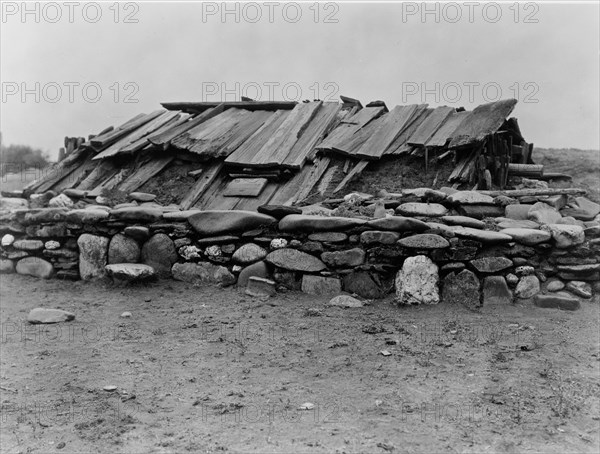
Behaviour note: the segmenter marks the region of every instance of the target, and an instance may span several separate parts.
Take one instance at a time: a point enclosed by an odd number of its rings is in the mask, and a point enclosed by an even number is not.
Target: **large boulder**
[[[234,253],[232,257],[235,262],[242,264],[250,264],[264,259],[267,255],[267,251],[263,248],[253,243],[248,243],[243,245],[238,249]]]
[[[339,294],[341,291],[341,283],[340,279],[336,278],[305,274],[302,279],[302,285],[301,289],[304,293],[316,295],[324,295]]]
[[[29,207],[29,203],[27,199],[19,198],[0,197],[0,210],[5,210],[7,211],[21,209],[26,209]]]
[[[511,304],[513,299],[512,291],[508,287],[506,280],[503,276],[489,276],[484,279],[483,288],[483,306],[494,305],[502,305]]]
[[[275,266],[292,271],[314,272],[318,272],[326,269],[326,265],[319,259],[309,254],[290,248],[283,248],[274,251],[267,255],[265,260]]]
[[[362,219],[330,216],[306,215],[296,215],[292,214],[285,217],[279,221],[279,230],[284,232],[307,231],[311,232],[322,231],[330,231],[348,229],[366,224],[367,221]]]
[[[88,234],[82,234],[77,241],[79,249],[79,268],[81,279],[87,280],[104,277],[106,273],[105,269],[108,259],[108,249],[109,239],[105,237]]]
[[[267,215],[251,211],[236,211],[215,210],[211,211],[203,211],[188,217],[188,221],[200,236],[216,236],[234,232],[240,232],[255,229],[262,226],[275,223],[276,219]]]
[[[197,263],[187,263],[175,263],[172,268],[172,275],[174,279],[195,284],[219,284],[223,286],[228,286],[235,283],[235,277],[230,273],[228,269],[222,266],[206,262]]]
[[[538,202],[531,206],[528,212],[528,219],[536,222],[540,224],[556,224],[563,216],[553,207],[542,202]]]
[[[18,274],[27,275],[40,278],[47,279],[51,278],[54,274],[54,269],[51,263],[47,262],[47,261],[37,257],[27,257],[18,261],[16,267],[16,271]]]
[[[372,299],[385,297],[386,291],[385,284],[379,282],[378,274],[372,274],[366,271],[355,271],[344,276],[343,281],[343,290],[352,294],[356,294],[364,298]]]
[[[139,245],[135,240],[127,236],[121,234],[117,234],[112,237],[109,244],[108,255],[108,264],[133,263],[137,263],[139,260],[141,252]]]
[[[166,278],[171,276],[171,268],[178,259],[178,255],[173,242],[166,234],[160,233],[154,235],[143,245],[141,253],[141,262],[152,267],[160,278]]]
[[[420,255],[418,256],[408,257],[405,261],[402,268],[397,274],[395,283],[397,300],[399,304],[438,304],[440,300],[438,286],[438,267],[426,256]]]
[[[526,275],[521,278],[518,283],[515,290],[515,295],[517,298],[526,299],[531,298],[540,292],[540,283],[538,278],[534,275]]]
[[[465,269],[458,273],[452,272],[445,277],[443,282],[442,301],[445,303],[459,303],[472,310],[478,309],[481,305],[480,286],[480,281],[473,272]]]
[[[11,274],[15,272],[15,266],[13,261],[8,259],[0,259],[0,274]]]
[[[245,288],[247,284],[250,277],[254,277],[269,278],[269,271],[265,262],[261,260],[260,262],[254,263],[242,269],[239,274],[237,280],[237,286]]]
[[[584,230],[581,226],[575,225],[553,224],[550,224],[540,227],[550,233],[556,244],[557,248],[565,249],[578,244],[582,244],[585,240]]]

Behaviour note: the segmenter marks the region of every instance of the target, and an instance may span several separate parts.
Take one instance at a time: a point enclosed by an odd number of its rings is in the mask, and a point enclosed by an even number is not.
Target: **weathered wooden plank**
[[[428,104],[419,104],[417,107],[412,117],[404,129],[397,137],[384,153],[384,155],[400,155],[411,151],[413,147],[408,145],[406,142],[418,127],[430,114],[434,109],[427,109]]]
[[[349,156],[354,156],[355,154],[376,131],[385,120],[385,114],[371,121],[353,135],[347,138],[347,140],[336,145],[331,151],[337,153]]]
[[[462,111],[460,112],[455,112],[451,113],[431,138],[427,142],[424,146],[431,147],[444,147],[450,139],[453,133],[459,125],[469,113],[469,111]]]
[[[256,155],[273,135],[290,113],[290,110],[278,110],[273,113],[253,135],[225,159],[226,165],[245,166],[251,165],[252,161]]]
[[[181,124],[174,126],[166,131],[159,134],[154,134],[148,137],[148,140],[153,144],[157,146],[162,146],[164,150],[169,146],[171,141],[178,136],[220,114],[225,110],[222,104],[221,104],[213,108],[209,109],[198,115],[189,119]]]
[[[456,148],[482,142],[488,134],[496,132],[513,110],[517,102],[517,99],[507,99],[481,105],[477,107],[466,116],[454,132],[451,140],[449,144],[449,148]]]
[[[96,197],[100,195],[104,189],[112,189],[119,185],[126,177],[129,169],[125,168],[115,170],[110,178],[106,179],[88,193],[88,197]]]
[[[82,182],[77,185],[76,189],[85,190],[90,190],[100,184],[104,179],[108,178],[118,171],[116,164],[110,160],[108,160],[99,162],[95,161],[98,164]]]
[[[363,108],[351,117],[342,121],[321,143],[317,145],[317,149],[334,149],[338,145],[345,142],[354,134],[374,119],[385,113],[385,107],[370,107],[368,108]]]
[[[322,105],[322,100],[316,102],[302,103],[297,105],[290,113],[281,125],[254,157],[251,163],[252,166],[265,167],[280,166],[288,155],[299,138],[303,133]]]
[[[362,159],[380,159],[383,155],[386,149],[392,144],[394,140],[410,122],[410,120],[416,111],[418,106],[415,104],[406,106],[397,106],[384,117],[385,119],[373,134],[354,155]]]
[[[89,154],[92,152],[88,149],[80,148],[73,152],[63,160],[50,166],[49,168],[44,168],[40,178],[28,184],[24,189],[33,192],[45,192],[61,180],[66,177],[78,168]]]
[[[407,141],[408,145],[419,146],[424,146],[433,136],[450,115],[456,110],[454,108],[446,106],[442,106],[436,108],[419,126],[409,139]]]
[[[168,156],[156,157],[152,156],[149,162],[146,163],[139,168],[119,185],[118,189],[124,192],[133,192],[159,173],[176,158],[173,154]]]
[[[270,199],[265,202],[266,203],[284,205],[291,205],[298,195],[301,189],[305,187],[305,182],[311,174],[314,165],[307,164],[289,180],[283,184],[279,185],[277,190]]]
[[[103,149],[134,131],[138,128],[151,121],[155,118],[162,114],[165,110],[158,110],[146,115],[140,116],[127,122],[121,126],[106,134],[92,138],[90,141],[91,146],[98,151]]]
[[[168,131],[174,127],[180,125],[185,122],[189,119],[190,115],[185,113],[181,113],[175,115],[169,120],[165,122],[162,126],[158,127],[155,131],[148,134],[134,142],[122,148],[119,152],[119,154],[124,153],[134,153],[144,148],[149,145],[151,145],[150,138],[156,134],[159,135],[164,132]]]
[[[51,189],[58,193],[65,189],[72,188],[78,185],[82,180],[86,178],[89,173],[99,164],[92,159],[93,155],[90,155],[81,165],[74,170],[68,175],[64,178],[55,184]]]
[[[240,197],[238,202],[233,209],[238,210],[244,210],[255,211],[259,206],[263,205],[268,204],[270,200],[280,187],[279,183],[273,182],[269,182],[261,193],[258,197]]]
[[[162,113],[146,123],[137,128],[129,134],[114,143],[93,158],[97,160],[103,159],[117,155],[122,152],[126,152],[127,147],[137,142],[138,140],[155,131],[166,123],[170,122],[179,114],[178,112],[162,111]],[[145,140],[140,149],[148,143]],[[130,151],[134,151],[132,148]]]
[[[230,181],[227,186],[224,192],[224,197],[256,197],[260,194],[267,184],[268,180],[264,178],[238,178]]]
[[[341,108],[340,103],[325,102],[316,113],[316,114],[297,141],[292,147],[289,153],[283,161],[282,166],[293,169],[298,170],[302,167],[314,150],[317,143],[320,142],[331,125],[335,121],[337,114]]]
[[[348,184],[366,168],[370,162],[369,160],[360,160],[344,178],[333,191],[334,194],[340,191],[345,188],[347,184]]]
[[[335,117],[330,124],[330,125],[325,131],[321,140],[321,141],[328,136],[331,132],[335,130],[340,123],[347,118],[349,118],[355,114],[360,108],[356,104],[353,108],[347,109],[342,107],[337,113]],[[319,141],[317,143],[307,157],[307,161],[313,162],[318,152],[320,152],[318,145]]]
[[[328,157],[319,157],[321,158],[316,158],[309,175],[304,181],[302,187],[300,187],[298,192],[294,198],[291,203],[298,202],[303,200],[307,198],[311,192],[313,188],[318,182],[321,178],[327,169],[332,159]]]
[[[183,199],[179,205],[184,209],[189,209],[196,204],[201,197],[212,184],[220,172],[223,166],[223,162],[216,162],[206,168],[205,168],[193,186]]]
[[[288,110],[293,110],[298,103],[294,101],[237,101],[235,102],[166,102],[161,104],[165,109],[172,110],[178,110],[189,113],[201,113],[209,109],[222,104],[225,109],[233,108],[242,109],[249,111],[257,111],[261,110],[265,111]]]

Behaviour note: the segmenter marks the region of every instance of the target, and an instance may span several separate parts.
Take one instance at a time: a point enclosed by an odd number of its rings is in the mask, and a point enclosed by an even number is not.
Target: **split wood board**
[[[332,151],[343,155],[354,156],[364,144],[375,132],[385,120],[385,114],[370,122],[350,137],[348,137],[346,141],[337,145]]]
[[[261,193],[258,197],[240,197],[234,208],[236,210],[241,210],[256,211],[257,208],[262,205],[269,204],[271,199],[281,186],[275,182],[269,182]]]
[[[306,129],[322,105],[322,101],[312,102],[299,104],[293,109],[280,126],[264,145],[256,154],[252,160],[248,165],[255,167],[274,167],[281,166],[283,162],[290,153],[294,145],[298,140]]]
[[[151,121],[163,113],[165,110],[157,110],[149,114],[140,117],[134,120],[126,122],[125,124],[110,132],[104,135],[93,138],[90,141],[91,146],[98,151],[102,150],[121,139],[145,124]]]
[[[507,99],[481,105],[477,107],[466,116],[454,132],[451,140],[449,144],[449,148],[456,148],[482,142],[487,135],[497,131],[513,110],[517,102],[517,99]]]
[[[342,121],[317,147],[319,149],[335,149],[337,145],[343,144],[345,142],[353,135],[370,122],[384,113],[385,111],[385,107],[370,107],[368,108],[363,108],[351,117]]]
[[[170,156],[158,157],[154,157],[148,162],[143,165],[139,168],[124,181],[120,184],[118,189],[127,193],[132,192],[139,188],[152,178],[162,171],[168,164],[176,158],[172,155]]]
[[[274,112],[254,134],[237,149],[224,160],[227,165],[248,166],[252,161],[256,155],[273,135],[290,113],[290,110],[279,110]]]
[[[97,186],[104,180],[108,178],[118,171],[117,165],[113,162],[109,160],[99,162],[95,161],[97,165],[78,185],[75,189],[84,190],[90,190]]]
[[[370,162],[369,160],[360,160],[344,178],[333,191],[334,194],[340,191],[345,188],[347,184],[348,184],[356,177],[367,167]]]
[[[224,197],[257,197],[263,190],[267,184],[268,180],[264,178],[236,178],[229,182],[224,192]]]
[[[123,151],[126,152],[128,146],[135,144],[140,139],[155,131],[165,124],[170,122],[179,115],[179,112],[162,111],[163,113],[146,123],[111,145],[93,158],[97,160],[103,159],[117,155]],[[147,144],[147,140],[144,141],[141,148]],[[130,149],[130,152],[135,151],[134,149]]]
[[[421,104],[417,106],[412,118],[409,121],[406,127],[396,138],[384,153],[384,155],[399,155],[412,150],[412,147],[407,144],[407,141],[420,125],[430,114],[434,110],[427,108],[428,104]]]
[[[217,178],[223,166],[223,162],[216,162],[205,168],[192,187],[180,203],[180,206],[185,210],[189,209],[194,206],[211,186]]]
[[[444,147],[448,142],[451,138],[453,133],[459,125],[469,113],[469,111],[462,111],[460,112],[455,112],[450,115],[440,127],[437,131],[427,142],[424,146],[431,147]]]
[[[49,168],[45,168],[40,178],[32,182],[25,187],[25,189],[35,192],[45,192],[61,180],[77,169],[91,152],[87,149],[82,149],[80,148],[63,160],[54,164]]]
[[[98,164],[97,162],[93,161],[91,154],[81,165],[74,170],[64,178],[54,185],[51,189],[58,193],[66,189],[75,187],[76,186],[87,177],[87,175],[95,169]]]
[[[268,202],[268,203],[278,205],[291,205],[298,196],[301,190],[307,186],[306,181],[311,174],[313,168],[313,164],[307,164],[302,167],[302,169],[298,172],[288,181],[278,186],[278,190],[276,192]]]
[[[189,119],[190,115],[186,113],[181,113],[176,115],[154,131],[121,149],[119,153],[134,153],[151,145],[150,138],[156,134],[157,135],[161,134],[174,128],[175,127],[184,123]]]
[[[257,111],[261,110],[265,111],[288,110],[292,110],[298,103],[294,101],[240,101],[238,102],[170,102],[160,103],[163,107],[169,110],[178,110],[190,113],[201,113],[209,109],[222,104],[227,109],[233,108],[242,109],[249,111]]]
[[[315,160],[308,176],[303,182],[302,186],[299,189],[291,203],[299,202],[307,198],[311,193],[314,187],[319,181],[329,166],[331,162],[331,158],[327,157],[320,157]]]
[[[355,154],[356,157],[363,159],[380,159],[383,155],[386,149],[392,144],[394,140],[410,122],[419,105],[414,104],[406,106],[397,106],[384,117],[385,119],[371,136]]]
[[[167,130],[159,134],[158,132],[149,136],[148,139],[153,145],[162,146],[165,150],[174,138],[220,114],[224,111],[223,105],[221,104],[189,119],[181,124],[175,125]]]
[[[423,121],[412,135],[407,141],[408,144],[414,146],[424,146],[433,136],[450,115],[456,110],[453,107],[442,106],[437,108]]]

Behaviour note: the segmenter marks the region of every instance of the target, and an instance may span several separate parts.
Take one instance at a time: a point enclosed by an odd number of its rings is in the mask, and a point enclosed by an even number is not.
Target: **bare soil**
[[[326,306],[328,298],[289,292],[265,299],[251,298],[232,288],[200,287],[164,280],[147,286],[117,287],[107,283],[44,281],[12,275],[1,277],[2,356],[0,365],[1,451],[8,453],[152,453],[191,452],[464,453],[569,453],[598,452],[600,415],[599,299],[583,300],[581,309],[573,313],[537,308],[527,301],[508,307],[489,307],[476,314],[452,303],[426,307],[396,307],[390,297],[353,310]],[[28,311],[37,306],[61,308],[76,313],[75,321],[54,325],[28,325],[25,321]],[[119,317],[125,310],[133,313],[131,318]],[[104,386],[116,386],[116,391],[104,391]]]

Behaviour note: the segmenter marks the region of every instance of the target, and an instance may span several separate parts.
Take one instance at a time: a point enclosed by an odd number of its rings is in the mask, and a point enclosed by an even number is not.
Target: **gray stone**
[[[173,279],[195,284],[218,284],[225,286],[232,285],[235,281],[235,277],[225,267],[206,262],[197,263],[175,263],[171,269]]]
[[[138,202],[151,202],[155,200],[157,196],[155,194],[140,192],[133,192],[129,194],[130,198]]]
[[[27,199],[20,198],[16,198],[0,197],[0,209],[10,211],[8,210],[26,209],[29,207],[29,203]]]
[[[16,267],[16,271],[18,274],[25,275],[46,279],[48,279],[52,277],[54,273],[54,269],[52,264],[40,258],[36,257],[27,257],[18,261]]]
[[[237,279],[235,275],[230,272],[226,267],[222,266],[218,266],[213,275],[214,279],[218,283],[223,287],[227,287],[236,284]]]
[[[122,281],[131,282],[147,280],[153,278],[156,274],[154,269],[148,265],[133,263],[118,263],[116,264],[112,264],[105,267],[107,274],[117,281]]]
[[[594,263],[595,264],[573,265],[558,265],[558,272],[568,273],[574,276],[582,278],[581,280],[589,280],[584,278],[594,274],[600,271],[600,264]],[[577,278],[573,280],[578,280]]]
[[[441,267],[441,271],[443,272],[460,271],[464,269],[465,269],[466,265],[464,263],[460,262],[451,262],[446,264],[445,264]]]
[[[261,262],[254,263],[246,267],[241,270],[238,276],[237,283],[238,287],[242,287],[245,288],[247,284],[249,278],[253,276],[255,277],[268,278],[269,274],[267,266],[264,261],[259,261]]]
[[[439,304],[438,275],[438,267],[426,256],[420,255],[418,256],[408,257],[404,262],[402,269],[397,274],[395,282],[397,300],[399,304]]]
[[[479,229],[485,229],[485,223],[479,220],[464,216],[442,216],[441,220],[447,224],[452,225],[457,225],[461,226],[474,228]]]
[[[496,218],[495,220],[499,229],[535,229],[535,230],[539,229],[540,225],[534,221],[526,220],[514,220],[506,218]]]
[[[0,274],[11,274],[15,272],[15,268],[14,263],[12,260],[6,259],[0,259]]]
[[[592,225],[594,226],[589,226],[584,229],[584,234],[586,238],[599,238],[600,236],[600,226],[596,225]]]
[[[124,229],[124,234],[129,237],[135,240],[142,242],[146,241],[150,236],[150,231],[148,227],[142,226],[129,226]]]
[[[76,315],[70,312],[58,309],[39,308],[35,308],[30,311],[27,317],[27,321],[32,324],[50,324],[64,322],[74,320]]]
[[[528,213],[528,219],[539,223],[540,224],[556,224],[562,217],[561,213],[553,207],[542,202],[538,202],[533,205],[530,209]]]
[[[290,248],[282,248],[274,251],[267,255],[266,261],[278,267],[293,271],[314,272],[318,272],[323,270],[327,267],[322,261],[315,257],[306,253]]]
[[[80,199],[86,197],[88,193],[88,191],[87,191],[75,189],[68,188],[70,189],[64,189],[62,193],[72,199]]]
[[[562,281],[558,280],[553,280],[548,282],[546,286],[546,290],[550,292],[555,292],[560,291],[564,289],[565,285]]]
[[[342,307],[347,308],[351,308],[364,307],[364,303],[361,301],[348,295],[339,295],[334,297],[329,301],[328,305],[331,306]]]
[[[162,217],[163,213],[162,209],[154,207],[141,207],[129,207],[111,210],[110,214],[111,218],[118,220],[133,222],[158,222]]]
[[[380,283],[377,274],[372,274],[366,271],[354,271],[343,277],[343,290],[352,294],[356,294],[364,298],[372,299],[385,297],[386,290],[382,284]]]
[[[426,203],[413,202],[409,203],[404,203],[396,208],[396,213],[400,214],[404,216],[411,216],[434,217],[444,216],[448,211],[446,207],[440,204],[434,203]]]
[[[422,221],[408,217],[398,216],[390,216],[385,218],[372,220],[368,221],[366,226],[373,229],[380,230],[385,230],[399,232],[422,232],[429,229],[428,224]]]
[[[279,230],[285,232],[308,231],[312,232],[321,231],[331,231],[348,229],[366,224],[367,221],[362,219],[330,216],[306,215],[289,215],[280,220],[279,225]]]
[[[134,239],[121,234],[117,234],[112,237],[109,244],[108,253],[108,264],[137,263],[139,260],[141,252],[139,245]]]
[[[519,278],[514,274],[511,273],[507,274],[505,278],[508,284],[512,287],[516,286],[518,284],[519,280]]]
[[[455,235],[459,237],[476,241],[486,244],[494,244],[512,242],[512,237],[508,235],[497,232],[476,229],[465,227],[457,227],[454,231]]]
[[[516,287],[515,291],[515,295],[517,298],[526,299],[531,298],[535,295],[539,293],[540,289],[540,283],[538,278],[534,275],[527,275],[522,277]]]
[[[50,207],[57,208],[62,207],[66,208],[70,208],[74,206],[74,202],[67,195],[63,194],[60,194],[55,197],[50,200],[49,199],[48,206]]]
[[[471,310],[479,309],[481,305],[480,290],[480,280],[470,271],[465,269],[457,274],[453,272],[448,274],[443,281],[442,301],[447,304],[450,303],[459,303]]]
[[[400,237],[399,233],[395,232],[387,231],[364,231],[360,236],[360,242],[365,245],[378,244],[386,244],[390,245],[396,243]]]
[[[528,216],[529,212],[533,205],[527,204],[512,204],[505,207],[505,216],[510,219],[517,220],[529,220]]]
[[[44,244],[41,240],[37,240],[21,239],[23,240],[18,240],[13,243],[13,247],[16,249],[21,250],[32,252],[39,251],[44,249]]]
[[[526,276],[534,274],[535,270],[533,266],[521,265],[523,266],[519,266],[515,269],[515,273],[519,276]]]
[[[302,214],[302,210],[300,208],[283,205],[262,205],[257,208],[257,212],[271,216],[277,219],[281,219],[287,215],[296,214]]]
[[[208,246],[221,244],[232,243],[239,241],[239,236],[225,235],[223,236],[211,237],[199,239],[196,243],[200,246],[205,247],[203,246]]]
[[[80,224],[94,224],[100,221],[107,219],[109,216],[109,212],[103,209],[93,209],[88,208],[84,209],[78,209],[69,211],[66,216],[66,219],[68,222]]]
[[[319,232],[308,235],[308,239],[311,241],[315,241],[329,243],[338,243],[345,242],[348,238],[347,234],[340,232]]]
[[[585,225],[583,221],[573,218],[575,217],[569,216],[564,216],[559,220],[558,219],[557,224],[574,225],[581,226],[583,229]]]
[[[496,273],[500,271],[504,270],[513,266],[513,262],[509,259],[505,257],[484,257],[471,261],[470,263],[478,272],[483,273]]]
[[[253,276],[249,278],[245,292],[247,295],[255,297],[267,297],[272,296],[276,294],[275,283],[274,281],[267,279]]]
[[[541,227],[543,229],[551,233],[553,239],[554,239],[557,248],[569,248],[574,245],[581,244],[585,241],[585,237],[583,229],[581,226],[573,225],[549,224]]]
[[[484,279],[483,286],[483,306],[494,305],[502,305],[511,304],[513,299],[512,291],[510,290],[504,277],[500,276],[489,276]]]
[[[163,212],[163,219],[167,221],[174,222],[178,222],[187,221],[190,216],[203,212],[197,209],[191,209],[193,210],[173,211],[167,212]]]
[[[415,249],[437,249],[448,248],[450,245],[448,241],[441,236],[434,234],[417,234],[411,236],[400,239],[398,243],[403,247]]]
[[[233,253],[233,260],[238,263],[243,264],[250,264],[264,259],[267,255],[267,251],[263,248],[253,243],[247,243],[242,246]]]
[[[82,234],[77,241],[79,249],[79,271],[82,280],[87,280],[104,277],[106,273],[105,268],[108,258],[108,249],[109,239],[105,237],[88,234]]]
[[[309,241],[301,245],[300,249],[304,252],[311,253],[321,253],[324,251],[324,247],[322,243],[319,242]]]
[[[48,223],[63,222],[66,220],[69,210],[65,208],[42,208],[40,209],[31,210],[25,214],[23,223],[28,224],[39,224]]]
[[[575,295],[583,298],[588,299],[592,297],[592,289],[589,283],[579,281],[571,281],[566,284],[565,289],[569,291]]]
[[[321,260],[326,264],[333,267],[354,267],[363,264],[365,260],[365,250],[358,248],[349,249],[349,250],[330,252],[324,252],[321,256]]]
[[[14,242],[15,241],[15,237],[13,235],[9,234],[5,234],[2,238],[1,241],[1,245],[2,247],[6,247],[11,246]]]
[[[339,294],[341,291],[341,283],[340,279],[336,278],[304,274],[302,278],[302,292],[315,295],[324,295]]]
[[[452,204],[460,205],[483,204],[494,204],[494,198],[476,191],[459,191],[448,196],[447,201]]]
[[[45,249],[50,250],[55,250],[59,248],[60,248],[60,244],[58,241],[50,240],[51,241],[46,241],[44,244]]]
[[[531,229],[523,228],[508,228],[500,231],[502,233],[508,235],[512,237],[514,241],[530,246],[551,240],[551,234],[544,230]]]
[[[199,234],[203,236],[218,236],[233,232],[241,232],[254,229],[263,226],[274,224],[277,220],[270,216],[252,211],[232,210],[233,211],[219,210],[213,210],[211,211],[203,211],[188,217],[188,221],[196,231]]]
[[[533,299],[535,305],[542,308],[554,308],[564,310],[571,310],[571,311],[579,309],[580,305],[579,300],[566,293],[561,292],[550,295],[545,295],[539,294],[535,295],[534,300]]]
[[[446,238],[451,238],[455,237],[454,229],[457,227],[451,226],[434,222],[428,222],[429,229],[425,233],[441,235]]]
[[[178,255],[173,242],[166,234],[159,233],[154,235],[143,245],[141,253],[141,262],[154,268],[157,274],[160,278],[171,277],[171,268],[178,259]]]

